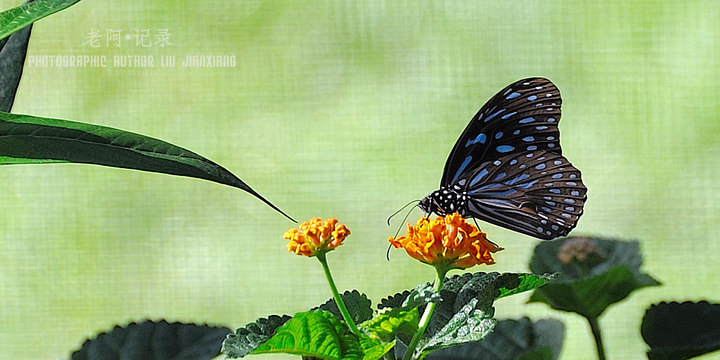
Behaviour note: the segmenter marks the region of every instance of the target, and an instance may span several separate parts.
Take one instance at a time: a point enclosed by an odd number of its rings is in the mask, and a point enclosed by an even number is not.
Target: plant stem
[[[605,360],[605,355],[601,337],[601,332],[598,321],[598,317],[588,317],[587,319],[589,323],[595,341],[599,360]]]
[[[316,256],[321,263],[323,267],[327,280],[329,284],[335,301],[347,325],[353,334],[359,337],[361,334],[357,326],[351,317],[338,291],[333,279],[329,268],[326,261],[325,253],[318,253]]]
[[[411,340],[402,359],[403,360],[409,360],[414,359],[413,354],[418,343],[422,337],[429,324],[432,315],[437,304],[436,302],[432,302],[427,304],[424,312],[419,322],[418,329]],[[449,269],[441,268],[436,268],[436,275],[437,275],[433,289],[438,293],[442,287],[444,280],[444,278]]]

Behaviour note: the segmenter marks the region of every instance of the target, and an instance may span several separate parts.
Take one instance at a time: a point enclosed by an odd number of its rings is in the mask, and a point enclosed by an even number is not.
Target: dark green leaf
[[[31,32],[32,26],[28,26],[19,30],[8,37],[0,40],[0,111],[8,112],[11,110],[22,74],[28,44]]]
[[[492,319],[494,311],[492,305],[495,299],[531,290],[544,285],[554,279],[554,275],[516,274],[511,273],[501,274],[476,272],[478,273],[467,273],[447,279],[440,293],[442,299],[437,306],[423,338],[419,344],[418,351],[425,353],[431,350],[435,350],[451,346],[480,340],[491,331],[496,320]],[[380,308],[400,308],[405,301],[411,297],[411,291],[404,291],[381,301]],[[397,333],[399,340],[407,343],[411,335],[401,331]],[[419,311],[424,311],[424,306],[420,304]],[[425,284],[419,288],[427,288],[430,284]]]
[[[26,3],[20,6],[4,11],[0,15],[0,40],[42,18],[64,9],[80,1],[81,0],[37,0],[35,1]]]
[[[372,318],[373,312],[370,301],[365,294],[361,294],[357,290],[347,291],[340,295],[349,312],[351,317],[356,324],[366,321]],[[339,319],[343,319],[342,315],[340,312],[334,299],[329,299],[328,301],[318,307],[319,309],[331,312]]]
[[[626,266],[617,266],[602,274],[581,280],[577,280],[570,282],[553,283],[535,291],[530,298],[528,302],[543,302],[558,310],[577,313],[588,318],[598,318],[611,304],[621,301],[634,290],[640,287]]]
[[[486,303],[486,299],[480,298],[473,298],[456,311],[450,319],[446,321],[440,321],[445,325],[436,331],[429,337],[421,340],[420,344],[417,351],[423,353],[428,353],[434,350],[480,340],[492,332],[497,320],[493,319],[494,309]]]
[[[658,282],[640,271],[642,260],[637,242],[629,242],[591,238],[572,237],[542,243],[537,246],[531,262],[531,270],[536,273],[549,272],[560,272],[563,276],[534,292],[529,301],[534,302],[544,302],[558,310],[574,312],[589,318],[597,318],[612,304],[621,301],[633,291],[641,287],[658,285]]]
[[[720,350],[720,304],[711,304],[704,301],[696,303],[691,302],[677,303],[661,303],[652,305],[646,312],[641,327],[642,337],[649,346],[648,357],[652,360],[664,360],[687,359],[710,352]]]
[[[416,288],[409,292],[408,296],[403,300],[401,307],[404,308],[413,308],[424,305],[431,302],[437,302],[441,301],[440,295],[436,292],[431,284],[428,283],[424,284],[419,284]]]
[[[212,359],[219,354],[223,338],[231,331],[227,328],[202,325],[146,321],[139,324],[133,323],[124,327],[115,327],[112,331],[100,334],[94,339],[86,341],[80,350],[76,351],[71,355],[73,360],[141,359],[150,360],[197,360]]]
[[[403,292],[397,293],[386,298],[383,298],[378,305],[378,309],[391,308],[399,308],[403,306],[403,304],[410,294],[412,292],[409,290],[404,290]],[[430,284],[425,284],[428,285]]]
[[[11,114],[0,112],[0,164],[31,164],[59,162],[86,163],[192,177],[208,180],[245,190],[288,218],[292,219],[225,168],[193,152],[158,139],[108,127],[49,118]]]
[[[554,320],[541,320],[534,323],[525,317],[519,320],[507,320],[499,321],[493,332],[480,341],[451,347],[434,352],[427,356],[427,360],[547,360],[557,359],[561,350],[564,328],[561,322]]]
[[[261,318],[249,324],[242,328],[237,329],[235,333],[229,334],[222,344],[222,353],[231,358],[243,357],[255,349],[263,342],[269,339],[277,330],[281,326],[292,318],[287,315],[280,316],[274,315],[267,318]]]
[[[504,274],[479,272],[477,273],[467,273],[453,277],[447,280],[441,291],[442,300],[438,305],[426,332],[426,336],[421,340],[419,348],[424,353],[433,350],[470,342],[479,341],[492,331],[495,324],[493,303],[495,299],[530,290],[543,285],[549,281],[550,276],[546,275],[518,274],[508,273]]]

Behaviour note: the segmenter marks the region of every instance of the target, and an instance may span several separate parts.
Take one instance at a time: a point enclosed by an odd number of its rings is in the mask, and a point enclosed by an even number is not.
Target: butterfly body
[[[559,91],[551,81],[541,78],[529,78],[515,82],[499,92],[478,111],[456,143],[447,160],[439,188],[420,201],[418,206],[426,212],[441,215],[457,212],[462,216],[475,218],[538,238],[549,239],[566,235],[576,224],[583,210],[587,189],[582,183],[580,171],[561,155],[558,124],[560,117],[561,98]]]

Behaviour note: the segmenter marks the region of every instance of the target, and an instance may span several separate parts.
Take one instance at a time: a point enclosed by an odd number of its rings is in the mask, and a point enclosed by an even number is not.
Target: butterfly
[[[457,212],[465,218],[471,217],[531,236],[547,240],[566,235],[574,228],[583,212],[587,189],[582,182],[580,172],[561,153],[558,124],[561,114],[561,98],[559,90],[550,80],[543,78],[526,78],[509,85],[489,100],[472,119],[454,146],[446,162],[439,188],[420,201],[417,205],[425,212],[440,215]]]

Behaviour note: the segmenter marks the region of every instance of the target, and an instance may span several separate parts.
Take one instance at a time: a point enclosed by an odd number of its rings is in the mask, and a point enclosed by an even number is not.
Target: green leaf
[[[554,320],[541,320],[533,322],[526,318],[518,320],[507,320],[499,321],[493,332],[480,341],[451,347],[433,352],[425,358],[429,360],[516,360],[520,359],[529,360],[552,360],[558,357],[562,346],[564,327],[560,321]]]
[[[146,321],[138,324],[132,323],[124,327],[116,327],[109,332],[100,334],[94,339],[86,341],[81,348],[72,354],[72,360],[137,359],[156,360],[173,359],[196,360],[206,360],[218,356],[223,338],[230,332],[229,328],[190,324]]]
[[[473,298],[456,311],[452,317],[447,321],[443,327],[438,330],[429,338],[420,341],[419,351],[426,354],[434,350],[475,341],[479,341],[492,332],[496,324],[496,320],[493,319],[494,309],[486,303],[486,299],[480,298]]]
[[[414,289],[409,293],[402,303],[401,308],[412,308],[424,305],[431,302],[438,302],[442,300],[440,294],[436,292],[431,284],[428,283],[424,284],[420,284]]]
[[[30,37],[32,26],[30,25],[12,34],[9,38],[0,39],[0,111],[8,112],[11,110],[22,74],[28,43]]]
[[[555,280],[558,276],[555,274],[545,274],[541,275],[529,274],[504,274],[497,280],[499,293],[496,297],[496,299],[502,298],[508,296],[517,294],[539,288]],[[509,281],[506,285],[503,281]]]
[[[634,290],[647,286],[654,286],[660,283],[640,271],[642,260],[637,242],[630,242],[592,238],[571,237],[569,238],[543,242],[536,247],[530,266],[533,272],[559,272],[563,274],[550,284],[536,290],[530,298],[529,302],[543,302],[555,309],[577,313],[588,318],[597,318],[612,304],[623,300]],[[563,262],[561,253],[570,254],[570,261]]]
[[[393,342],[398,332],[402,332],[406,334],[412,334],[417,331],[419,318],[417,306],[410,308],[384,308],[373,318],[360,324],[359,327],[367,333],[372,338],[385,342]]]
[[[365,294],[361,294],[356,290],[351,291],[347,291],[341,295],[341,297],[348,310],[353,320],[356,324],[371,319],[373,314],[373,310],[371,306],[371,302]],[[342,315],[340,312],[334,299],[331,298],[323,304],[318,307],[319,309],[331,312],[333,314],[339,319],[343,319]]]
[[[646,311],[641,327],[642,338],[650,347],[648,358],[652,360],[664,360],[687,359],[714,351],[720,350],[720,304],[713,304],[703,301],[698,303],[688,302],[678,303],[674,302],[654,304]]]
[[[0,111],[0,165],[9,164],[37,164],[57,162],[86,163],[192,177],[208,180],[245,190],[288,218],[293,220],[278,208],[256,192],[233,174],[219,165],[193,152],[161,140],[138,134],[103,126],[56,119],[5,113]]]
[[[35,1],[26,3],[20,6],[4,11],[0,13],[0,40],[40,19],[62,10],[80,1],[81,0],[37,0]]]
[[[360,345],[362,349],[364,354],[362,360],[376,360],[381,358],[387,353],[395,347],[395,341],[387,342],[380,342],[375,339],[363,335],[360,339]]]
[[[280,316],[274,315],[267,318],[261,318],[249,324],[242,328],[237,329],[235,333],[229,334],[222,344],[222,352],[228,357],[233,358],[244,357],[259,346],[263,342],[269,339],[277,330],[281,326],[290,320],[290,316],[286,315]]]
[[[374,360],[380,358],[387,351],[392,348],[392,344],[385,344],[365,336],[359,339],[351,333],[343,322],[327,311],[316,310],[297,314],[278,329],[272,337],[255,348],[251,353],[255,354],[272,353],[284,353],[315,358],[331,360]]]
[[[418,351],[423,353],[447,347],[470,342],[478,341],[491,332],[495,324],[493,303],[495,299],[534,289],[547,283],[552,279],[552,275],[482,273],[482,272],[457,275],[447,280],[440,292],[442,300],[438,304],[424,336],[418,346]],[[382,301],[381,306],[390,307],[395,306],[409,298],[411,293],[407,291],[393,296]],[[401,331],[399,338],[405,342],[409,339]]]

